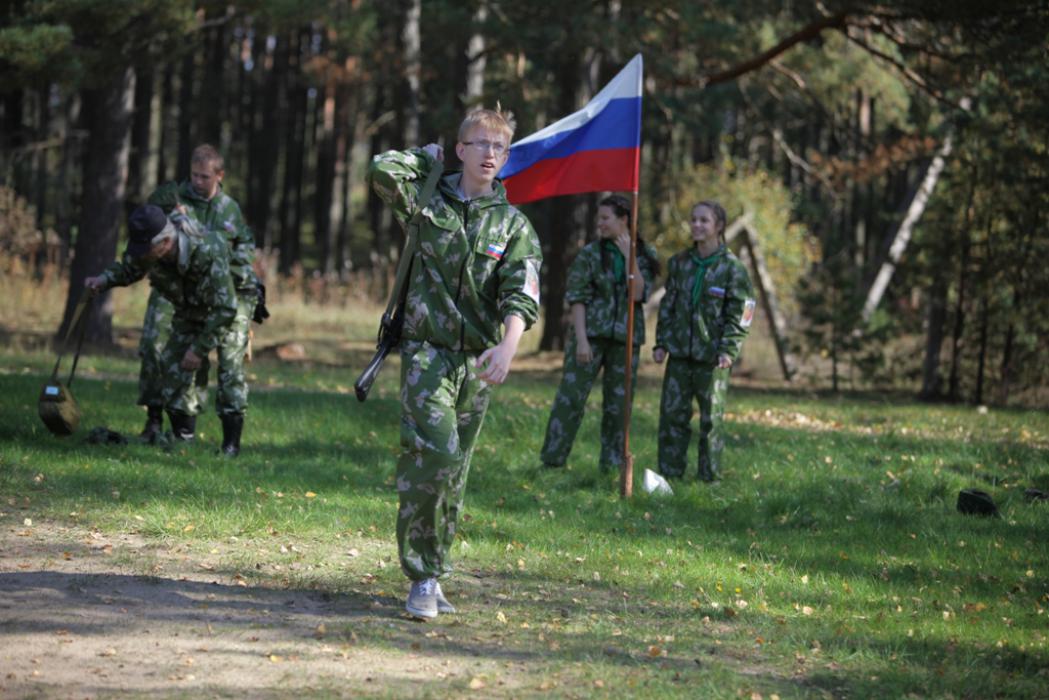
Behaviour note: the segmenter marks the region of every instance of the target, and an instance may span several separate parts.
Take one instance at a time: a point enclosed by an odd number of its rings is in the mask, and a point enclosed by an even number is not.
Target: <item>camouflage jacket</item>
[[[503,185],[496,180],[493,193],[465,202],[457,193],[461,172],[443,174],[431,201],[424,208],[409,280],[402,339],[424,341],[453,350],[482,351],[499,343],[502,338],[504,318],[513,314],[523,319],[527,329],[536,321],[539,309],[539,272],[542,261],[540,246],[535,232],[527,218],[507,202]],[[415,212],[423,183],[435,160],[421,148],[408,151],[390,151],[374,157],[368,175],[372,188],[391,207],[396,218],[404,227]]]
[[[735,255],[722,246],[714,255],[717,259],[707,271],[698,301],[693,302],[693,289],[697,265],[692,256],[693,247],[674,255],[669,262],[665,295],[660,304],[656,333],[656,347],[662,347],[673,357],[690,359],[705,363],[716,363],[718,356],[724,354],[734,361],[738,356],[753,318],[755,304],[750,278],[744,266]]]
[[[217,231],[202,232],[192,220],[177,215],[171,218],[178,232],[178,250],[176,259],[158,261],[150,265],[144,265],[125,254],[122,259],[109,265],[102,274],[106,287],[127,286],[140,280],[148,274],[151,285],[173,304],[176,317],[204,325],[192,347],[197,355],[204,356],[217,345],[221,336],[229,327],[237,312],[236,295],[229,267],[229,250],[225,239]]]
[[[586,308],[585,316],[587,336],[591,338],[609,339],[624,343],[626,339],[628,307],[627,302],[627,282],[625,278],[618,280],[612,258],[620,251],[603,250],[607,241],[597,240],[585,246],[576,257],[569,268],[567,284],[566,299],[568,304],[583,304]],[[655,274],[653,262],[656,258],[655,249],[644,243],[647,254],[638,254],[637,260],[642,279],[638,282],[643,284],[643,298],[635,303],[634,340],[635,345],[643,345],[645,338],[643,303],[648,296]]]
[[[227,239],[230,249],[230,269],[237,291],[256,293],[257,279],[253,267],[256,247],[252,231],[246,224],[239,206],[236,201],[222,190],[221,186],[214,197],[207,199],[198,194],[189,181],[178,183],[172,181],[158,187],[149,197],[147,202],[161,207],[169,215],[178,203],[186,204],[187,209],[207,231],[218,231]]]

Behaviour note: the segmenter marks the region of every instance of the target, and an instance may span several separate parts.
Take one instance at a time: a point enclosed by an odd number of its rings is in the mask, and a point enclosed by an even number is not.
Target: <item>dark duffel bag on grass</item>
[[[972,515],[977,515],[987,517],[1001,517],[991,495],[984,491],[975,489],[965,489],[959,492],[957,502],[957,510],[963,514]]]
[[[38,401],[38,413],[44,424],[51,433],[58,436],[69,436],[78,428],[81,415],[80,409],[70,389],[74,376],[83,340],[86,323],[86,318],[83,313],[91,297],[86,290],[78,303],[61,348],[50,379],[42,386]],[[64,384],[57,379],[58,372],[64,350],[72,333],[79,324],[80,328],[77,347],[69,377]]]
[[[79,407],[70,390],[61,381],[50,381],[42,387],[38,403],[38,412],[47,429],[55,435],[64,436],[72,434],[78,427],[81,415]]]

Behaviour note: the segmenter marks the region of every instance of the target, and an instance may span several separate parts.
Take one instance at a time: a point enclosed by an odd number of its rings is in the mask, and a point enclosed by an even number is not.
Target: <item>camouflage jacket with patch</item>
[[[566,300],[568,304],[582,304],[586,306],[585,317],[588,338],[611,339],[622,343],[626,342],[628,308],[626,279],[617,279],[612,258],[619,252],[603,251],[605,241],[597,240],[583,247],[571,264],[568,274]],[[645,342],[645,327],[643,303],[647,298],[655,276],[654,263],[656,252],[649,244],[644,244],[646,255],[638,251],[637,262],[642,278],[643,298],[635,303],[634,340],[636,346]]]
[[[197,355],[204,356],[215,347],[234,319],[237,311],[236,294],[229,266],[229,250],[227,242],[218,231],[202,232],[194,221],[176,214],[171,217],[178,233],[178,250],[176,259],[156,261],[151,265],[145,265],[125,254],[122,259],[111,264],[102,273],[106,288],[131,285],[148,275],[152,286],[173,304],[176,317],[204,325],[192,346]]]
[[[669,262],[665,295],[660,303],[656,334],[656,347],[663,347],[672,357],[689,359],[706,363],[716,363],[719,355],[725,355],[734,361],[739,355],[743,341],[748,333],[755,305],[750,278],[744,266],[735,255],[722,246],[715,254],[718,258],[706,273],[700,298],[693,303],[693,288],[697,266],[692,256],[693,247],[674,255]]]
[[[187,209],[206,230],[219,232],[227,239],[230,250],[230,269],[237,291],[256,293],[257,279],[253,267],[256,249],[252,230],[247,226],[238,203],[223,191],[220,184],[217,194],[209,200],[198,194],[189,181],[178,183],[172,181],[158,187],[148,198],[148,203],[160,206],[167,215],[180,203],[186,205]]]
[[[507,202],[504,187],[496,180],[493,193],[465,202],[457,193],[461,172],[443,174],[431,201],[425,205],[409,280],[402,339],[422,341],[453,350],[482,351],[499,343],[503,335],[503,321],[509,314],[522,318],[528,328],[537,320],[539,308],[539,275],[542,259],[538,238],[527,217]],[[372,188],[389,205],[400,224],[405,227],[417,208],[421,188],[435,160],[421,148],[407,151],[390,151],[374,157],[368,175]]]

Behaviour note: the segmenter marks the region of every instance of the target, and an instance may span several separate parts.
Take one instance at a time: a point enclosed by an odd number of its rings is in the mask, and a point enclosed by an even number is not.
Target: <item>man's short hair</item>
[[[193,150],[191,158],[191,164],[196,165],[210,165],[215,173],[220,172],[224,170],[224,159],[214,146],[206,143],[198,146]]]
[[[506,137],[508,142],[512,141],[513,135],[516,128],[516,122],[511,111],[503,111],[498,104],[495,110],[480,108],[468,112],[459,128],[458,139],[461,143],[466,139],[473,128],[478,126],[489,130],[503,133]]]

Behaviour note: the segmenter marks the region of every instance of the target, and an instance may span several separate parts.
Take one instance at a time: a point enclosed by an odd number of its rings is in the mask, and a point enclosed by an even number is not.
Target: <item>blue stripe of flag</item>
[[[542,140],[511,147],[507,162],[500,171],[499,177],[506,179],[530,167],[540,160],[551,158],[563,158],[582,151],[603,149],[634,148],[639,147],[641,98],[614,98],[594,117],[580,127],[555,134]]]

